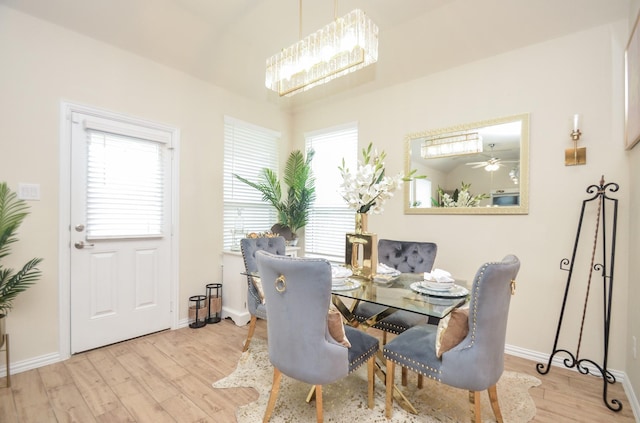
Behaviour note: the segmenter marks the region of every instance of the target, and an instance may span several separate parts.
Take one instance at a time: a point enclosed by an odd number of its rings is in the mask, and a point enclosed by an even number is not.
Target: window
[[[263,168],[270,168],[277,172],[278,168],[278,153],[280,133],[225,116],[224,131],[224,185],[223,248],[226,250],[239,248],[239,239],[249,232],[267,232],[277,220],[276,210],[270,204],[263,202],[261,193],[236,178],[232,175],[237,174],[251,181],[259,181]]]
[[[163,206],[165,191],[164,157],[166,153],[166,140],[161,137],[157,140],[143,139],[125,134],[119,134],[103,131],[103,126],[97,122],[87,121],[87,176],[86,197],[87,239],[161,237],[164,219]]]
[[[357,163],[357,150],[358,132],[356,123],[349,124],[305,134],[306,149],[312,148],[316,151],[312,163],[313,172],[316,179],[316,200],[310,212],[308,224],[305,228],[305,256],[320,256],[337,261],[344,261],[345,245],[345,233],[354,231],[354,210],[347,207],[338,190],[342,180],[338,169],[344,157],[347,166],[351,168],[355,167]]]

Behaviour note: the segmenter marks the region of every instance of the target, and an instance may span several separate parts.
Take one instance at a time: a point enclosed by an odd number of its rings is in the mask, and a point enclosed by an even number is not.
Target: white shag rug
[[[417,415],[406,412],[395,400],[392,420],[387,420],[384,415],[385,399],[385,386],[376,376],[374,409],[367,408],[366,387],[366,365],[337,383],[323,386],[324,418],[325,422],[427,423],[436,422],[470,422],[470,408],[467,391],[450,387],[426,378],[422,389],[417,389],[415,374],[410,372],[407,387],[399,384],[400,371],[398,366],[396,373],[398,386],[418,411]],[[213,387],[218,389],[244,387],[252,387],[259,392],[259,400],[238,408],[236,415],[238,423],[253,423],[262,421],[272,384],[273,368],[269,360],[266,341],[253,338],[249,351],[243,353],[235,371],[225,378],[213,383]],[[520,373],[505,371],[497,386],[499,402],[505,423],[522,423],[531,421],[536,413],[535,403],[528,393],[529,388],[540,385],[541,381],[535,377]],[[274,423],[289,422],[315,422],[315,402],[307,403],[305,399],[309,392],[310,386],[283,375],[276,405],[270,421]],[[495,422],[486,391],[482,393],[482,422]]]

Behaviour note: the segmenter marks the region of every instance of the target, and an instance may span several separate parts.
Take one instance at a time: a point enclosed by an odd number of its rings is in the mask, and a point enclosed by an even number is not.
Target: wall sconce
[[[573,128],[570,134],[571,138],[573,141],[573,148],[565,149],[565,166],[583,165],[586,164],[586,147],[577,147],[578,140],[579,140],[582,134],[579,128],[580,114],[575,114],[573,118]]]

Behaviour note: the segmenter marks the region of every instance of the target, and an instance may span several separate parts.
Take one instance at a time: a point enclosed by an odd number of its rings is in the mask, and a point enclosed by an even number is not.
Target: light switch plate
[[[18,188],[18,198],[24,200],[40,200],[40,184],[23,183],[19,183]]]

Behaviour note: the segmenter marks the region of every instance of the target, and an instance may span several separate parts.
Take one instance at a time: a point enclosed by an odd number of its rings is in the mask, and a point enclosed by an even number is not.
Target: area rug
[[[365,422],[394,423],[469,422],[470,418],[468,392],[447,386],[425,378],[423,389],[417,389],[415,375],[410,375],[408,386],[398,386],[419,412],[416,416],[404,410],[394,401],[393,417],[389,421],[384,417],[385,388],[380,379],[376,378],[374,409],[367,409],[366,386],[366,365],[355,372],[338,382],[323,387],[324,412],[325,422]],[[260,395],[258,400],[238,408],[236,415],[238,423],[253,423],[261,421],[267,404],[273,377],[273,368],[269,361],[266,340],[254,339],[249,350],[243,353],[236,369],[231,375],[212,384],[217,389],[244,387],[254,387]],[[523,423],[532,420],[536,413],[535,404],[528,392],[529,388],[537,386],[541,383],[539,379],[525,374],[505,371],[497,386],[500,404],[504,420],[508,423]],[[272,423],[291,422],[315,422],[315,401],[308,404],[305,400],[311,386],[283,375],[276,405],[271,419]],[[482,422],[495,422],[486,391],[482,393]],[[400,370],[395,371],[399,379]]]

